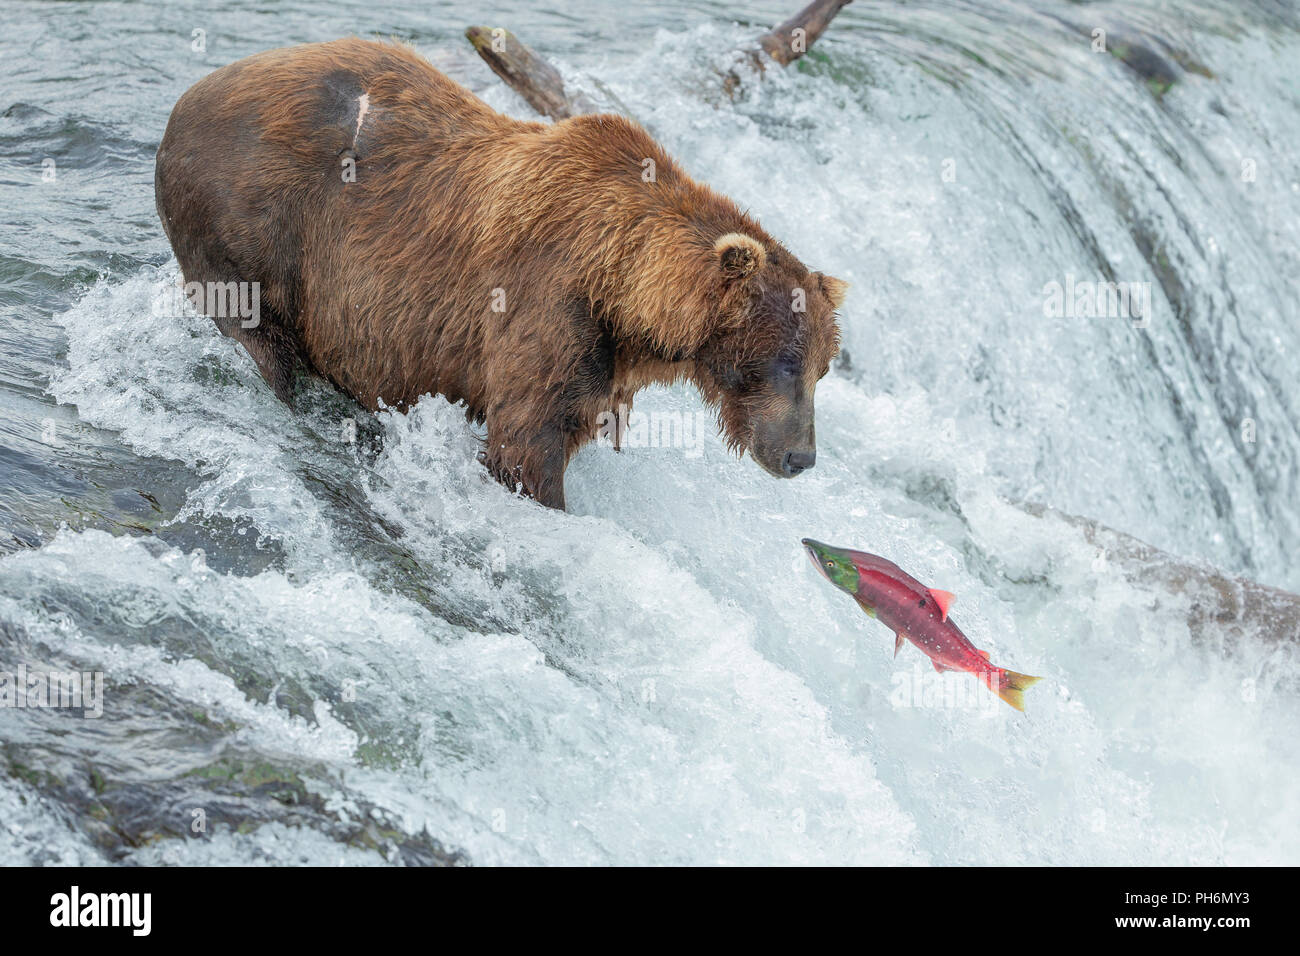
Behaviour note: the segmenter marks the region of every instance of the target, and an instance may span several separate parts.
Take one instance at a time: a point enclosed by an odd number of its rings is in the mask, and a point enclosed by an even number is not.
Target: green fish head
[[[821,574],[834,585],[847,593],[856,595],[859,583],[859,573],[855,563],[847,550],[824,544],[811,539],[806,538],[801,540],[810,558]]]

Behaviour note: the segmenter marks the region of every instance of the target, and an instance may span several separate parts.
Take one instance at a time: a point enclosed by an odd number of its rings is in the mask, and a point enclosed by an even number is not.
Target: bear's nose
[[[790,451],[785,454],[782,464],[783,471],[788,477],[793,477],[814,466],[816,458],[816,451]]]

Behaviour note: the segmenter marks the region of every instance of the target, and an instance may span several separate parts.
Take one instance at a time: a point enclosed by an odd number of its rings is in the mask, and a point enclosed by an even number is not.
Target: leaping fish
[[[957,670],[976,674],[987,686],[1011,706],[1024,712],[1023,691],[1041,679],[1002,668],[991,663],[987,652],[977,649],[949,617],[949,609],[955,597],[950,592],[926,587],[889,560],[864,552],[834,547],[806,538],[801,541],[819,572],[835,586],[853,596],[862,609],[895,632],[895,657],[906,638],[929,657],[937,671]]]

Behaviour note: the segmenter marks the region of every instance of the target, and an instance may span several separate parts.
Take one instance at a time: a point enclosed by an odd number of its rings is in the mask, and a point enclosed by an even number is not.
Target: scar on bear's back
[[[360,135],[362,126],[369,108],[369,96],[368,92],[363,92],[357,100],[358,109],[357,114],[356,126],[353,137],[353,146],[355,147]]]
[[[350,147],[355,150],[359,142],[363,126],[371,110],[369,92],[362,87],[360,79],[354,74],[345,70],[337,70],[323,77],[317,120],[320,127],[335,127],[344,132],[350,139]]]

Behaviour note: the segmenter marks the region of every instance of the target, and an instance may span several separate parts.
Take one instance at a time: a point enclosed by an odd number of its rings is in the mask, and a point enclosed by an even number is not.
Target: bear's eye
[[[800,369],[800,364],[798,358],[791,356],[783,356],[778,358],[775,364],[775,373],[778,377],[785,378],[798,377]]]

